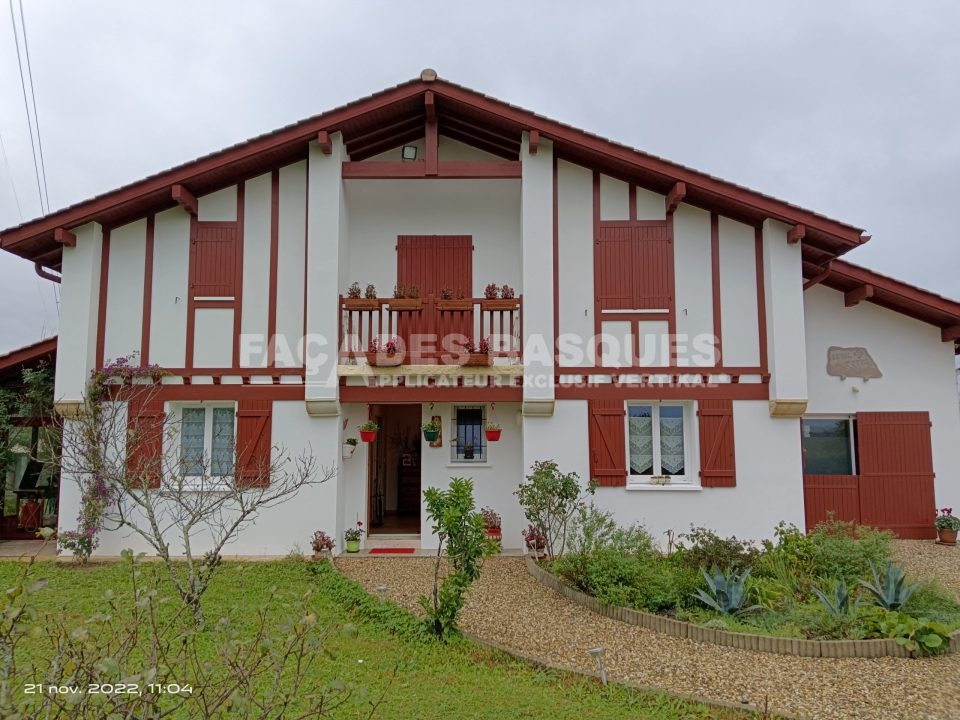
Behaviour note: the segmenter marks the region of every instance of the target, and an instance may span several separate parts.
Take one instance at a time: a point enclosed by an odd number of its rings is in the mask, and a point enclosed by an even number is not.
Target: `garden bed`
[[[842,658],[911,657],[911,653],[893,639],[849,640],[810,640],[725,631],[717,628],[710,628],[652,613],[602,603],[595,598],[571,587],[539,565],[529,554],[526,558],[526,566],[532,576],[547,587],[559,593],[572,602],[611,619],[657,631],[674,637],[687,638],[696,642],[709,643],[746,650],[796,656]],[[960,629],[952,633],[948,652],[960,652]]]

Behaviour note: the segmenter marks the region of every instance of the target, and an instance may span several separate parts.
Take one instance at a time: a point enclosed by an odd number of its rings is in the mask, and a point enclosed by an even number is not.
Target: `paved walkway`
[[[471,635],[561,667],[594,673],[596,665],[584,650],[599,645],[606,647],[606,663],[610,677],[678,693],[738,703],[744,700],[761,708],[767,695],[772,710],[809,718],[900,720],[957,720],[960,716],[960,655],[913,659],[879,658],[824,659],[774,655],[698,643],[625,624],[592,613],[539,584],[526,571],[522,557],[499,557],[488,560],[480,580],[471,591],[460,625]],[[431,588],[432,564],[426,557],[365,557],[338,558],[337,566],[373,593],[378,586],[387,586],[390,599],[418,612],[417,598]],[[897,543],[897,552],[920,575],[938,574],[943,582],[960,595],[960,550],[915,541]]]
[[[0,542],[0,558],[7,559],[15,558],[27,560],[32,557],[47,558],[52,558],[56,557],[56,542],[49,542],[44,546],[43,542],[39,540],[6,540]]]

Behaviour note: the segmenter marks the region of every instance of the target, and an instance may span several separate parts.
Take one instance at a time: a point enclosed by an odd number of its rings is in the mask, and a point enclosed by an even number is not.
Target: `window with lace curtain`
[[[179,443],[179,454],[180,466],[185,477],[190,478],[210,477],[215,478],[229,477],[233,475],[234,465],[235,405],[231,404],[219,405],[208,405],[183,405],[178,408],[180,424]]]
[[[690,434],[688,427],[693,410],[688,403],[630,403],[627,407],[627,442],[629,483],[634,484],[668,484],[692,482],[693,473],[689,471]]]

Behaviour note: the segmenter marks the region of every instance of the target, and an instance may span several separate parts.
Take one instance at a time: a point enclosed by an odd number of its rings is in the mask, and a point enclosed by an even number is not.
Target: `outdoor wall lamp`
[[[586,652],[592,656],[596,661],[598,666],[600,681],[605,687],[607,684],[607,680],[604,663],[604,657],[605,649],[601,645],[587,650]]]
[[[416,160],[418,151],[417,146],[413,145],[403,145],[401,155],[403,161],[412,161]]]

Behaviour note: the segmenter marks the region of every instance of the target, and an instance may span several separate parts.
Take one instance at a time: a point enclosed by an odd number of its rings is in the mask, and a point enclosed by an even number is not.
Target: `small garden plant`
[[[960,602],[934,581],[919,583],[908,578],[903,567],[892,562],[891,533],[831,519],[805,534],[793,526],[782,524],[775,529],[775,539],[758,545],[732,537],[724,538],[705,528],[691,528],[669,552],[661,552],[641,526],[620,527],[609,512],[581,504],[568,520],[565,550],[550,563],[550,570],[571,585],[610,605],[625,606],[732,631],[809,639],[853,639],[892,638],[915,654],[938,653],[949,647],[949,633],[960,627]]]

